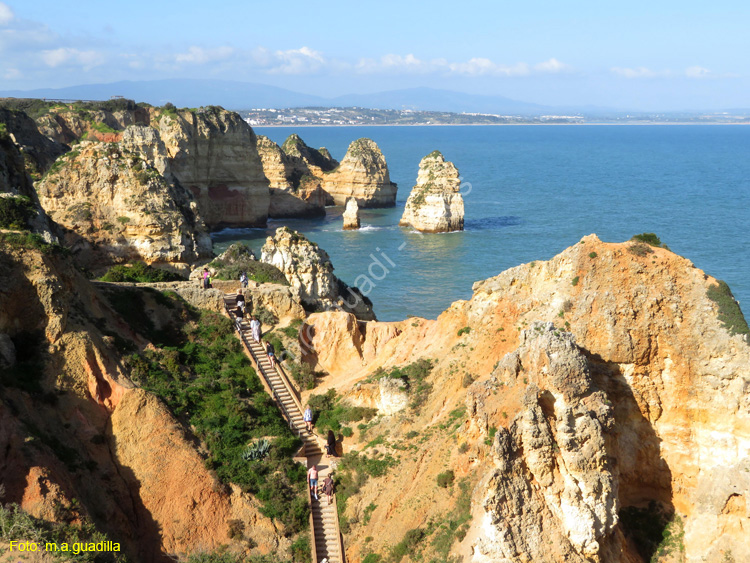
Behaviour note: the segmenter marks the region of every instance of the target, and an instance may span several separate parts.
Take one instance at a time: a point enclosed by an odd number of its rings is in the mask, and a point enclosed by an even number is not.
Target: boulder
[[[360,228],[360,224],[359,207],[355,198],[351,198],[347,201],[345,210],[343,214],[343,230],[356,230]]]

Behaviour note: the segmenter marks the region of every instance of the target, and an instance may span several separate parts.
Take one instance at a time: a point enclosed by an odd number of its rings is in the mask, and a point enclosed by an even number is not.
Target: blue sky
[[[594,105],[627,109],[669,110],[750,107],[750,34],[746,29],[750,16],[750,3],[731,0],[718,2],[633,1],[617,3],[583,0],[566,2],[504,1],[359,2],[332,0],[321,2],[194,1],[105,3],[99,0],[0,0],[0,90],[67,86],[78,84],[163,78],[215,78],[264,83],[324,96],[422,86],[501,96],[550,105]]]

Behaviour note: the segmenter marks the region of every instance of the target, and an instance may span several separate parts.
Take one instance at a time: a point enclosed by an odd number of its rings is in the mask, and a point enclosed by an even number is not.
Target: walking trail
[[[236,309],[236,294],[225,294],[224,301],[226,312],[238,326],[238,335],[252,360],[264,386],[282,411],[283,415],[293,432],[302,440],[304,445],[301,451],[306,459],[308,470],[313,464],[317,465],[319,476],[318,499],[308,493],[311,510],[312,560],[316,563],[346,563],[342,537],[339,528],[335,493],[330,506],[322,489],[322,483],[331,471],[330,463],[326,460],[321,447],[321,439],[316,435],[307,432],[303,418],[303,409],[296,391],[282,367],[278,365],[272,366],[263,345],[252,338],[248,320],[239,321],[233,313]]]

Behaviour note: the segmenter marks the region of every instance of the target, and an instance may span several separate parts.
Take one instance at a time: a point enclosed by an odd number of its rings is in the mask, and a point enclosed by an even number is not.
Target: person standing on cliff
[[[333,431],[329,429],[328,431],[326,443],[326,452],[329,457],[337,457],[336,450],[336,438]]]
[[[210,276],[209,271],[207,267],[204,267],[202,276],[203,278],[203,287],[204,289],[208,289],[210,284]]]
[[[314,463],[309,469],[307,473],[307,479],[311,494],[318,501],[317,489],[318,481],[318,472],[317,467]]]

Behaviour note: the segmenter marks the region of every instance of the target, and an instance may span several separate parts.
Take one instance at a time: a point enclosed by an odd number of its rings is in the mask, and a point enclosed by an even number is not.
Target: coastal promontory
[[[461,182],[458,170],[452,162],[447,161],[439,151],[434,151],[421,160],[416,184],[413,188],[406,203],[405,209],[399,224],[403,226],[410,226],[421,232],[433,233],[459,231],[464,229],[464,204],[460,189]]]

